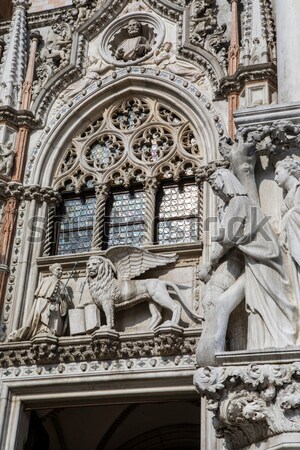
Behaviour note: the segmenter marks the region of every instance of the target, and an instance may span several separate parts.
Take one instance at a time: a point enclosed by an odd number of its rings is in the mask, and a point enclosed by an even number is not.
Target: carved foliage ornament
[[[144,182],[147,177],[159,176],[159,178],[168,178],[179,179],[181,175],[192,176],[200,163],[202,158],[197,136],[187,119],[167,106],[162,104],[151,98],[130,97],[131,98],[120,101],[105,110],[101,116],[78,135],[67,149],[56,174],[56,185],[58,189],[78,191],[85,187],[92,187],[96,183],[107,183],[127,186],[131,181]]]
[[[72,37],[71,32],[71,28],[68,23],[59,21],[61,22],[54,23],[49,30],[43,46],[42,47],[37,61],[36,72],[36,79],[33,84],[33,99],[37,97],[41,89],[50,79],[54,75],[64,67],[69,64],[71,52]]]
[[[217,436],[226,440],[228,450],[236,450],[284,432],[300,432],[300,418],[299,414],[300,404],[300,366],[298,362],[290,365],[251,365],[244,367],[209,367],[198,369],[194,377],[194,383],[200,394],[208,399],[208,409],[215,413],[213,421]]]
[[[205,49],[216,56],[225,70],[226,67],[227,51],[229,44],[229,40],[225,33],[227,28],[225,23],[219,26],[217,16],[218,10],[216,0],[194,0],[192,4],[190,27],[190,40],[192,44],[199,46]]]

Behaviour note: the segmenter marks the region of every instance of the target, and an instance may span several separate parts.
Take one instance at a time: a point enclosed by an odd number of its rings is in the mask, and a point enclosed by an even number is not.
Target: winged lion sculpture
[[[170,325],[178,325],[181,315],[181,307],[179,303],[171,298],[168,289],[171,289],[175,291],[181,304],[188,313],[197,322],[201,321],[201,318],[192,312],[182,296],[180,291],[177,285],[171,282],[158,279],[143,279],[135,280],[134,278],[144,273],[151,268],[161,267],[176,261],[178,257],[175,253],[169,254],[155,254],[140,248],[129,246],[115,246],[106,251],[105,256],[91,256],[87,263],[86,277],[91,297],[95,304],[105,313],[107,328],[114,329],[114,315],[115,311],[129,308],[143,301],[148,301],[150,312],[152,317],[150,325],[150,329],[156,328],[162,321],[161,309],[166,308],[172,312],[172,319],[163,323]]]

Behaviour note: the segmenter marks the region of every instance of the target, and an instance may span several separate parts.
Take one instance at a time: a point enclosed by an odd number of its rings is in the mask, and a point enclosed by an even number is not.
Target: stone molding
[[[176,357],[180,359],[184,356],[188,355],[192,358],[194,358],[197,337],[200,329],[179,333],[173,330],[164,329],[162,327],[153,333],[145,333],[132,335],[120,335],[116,333],[111,334],[103,332],[99,333],[96,332],[90,336],[81,336],[74,338],[57,338],[53,336],[38,337],[29,341],[9,343],[4,343],[0,345],[0,362],[2,367],[13,367],[32,365],[58,364],[75,362],[104,361],[115,359],[138,358]]]
[[[36,129],[41,128],[41,122],[35,118],[32,112],[23,110],[18,111],[11,107],[7,106],[2,106],[0,109],[0,122],[7,122],[16,127],[16,128],[20,127],[25,126],[31,129]]]
[[[300,431],[300,419],[299,415],[300,401],[300,362],[295,362],[291,364],[267,364],[263,365],[251,364],[247,366],[229,367],[205,367],[197,370],[194,377],[194,383],[201,396],[207,398],[207,408],[214,413],[213,423],[215,428],[217,437],[225,439],[228,450],[237,450],[279,434],[283,433]]]
[[[220,85],[218,93],[221,97],[226,97],[232,93],[241,92],[246,82],[269,80],[275,87],[277,83],[277,70],[276,66],[272,63],[266,63],[264,64],[258,64],[250,66],[239,66],[235,74],[231,76],[226,76],[220,81]]]
[[[55,364],[50,363],[44,364],[38,364],[26,365],[15,367],[1,368],[0,373],[2,380],[21,379],[25,380],[32,377],[47,378],[50,376],[60,376],[64,375],[73,376],[78,374],[97,375],[104,375],[114,373],[126,374],[139,371],[145,373],[151,371],[177,369],[194,370],[195,362],[194,355],[182,355],[184,356],[166,357],[144,357],[124,359],[100,360],[94,360],[82,362],[70,362]]]

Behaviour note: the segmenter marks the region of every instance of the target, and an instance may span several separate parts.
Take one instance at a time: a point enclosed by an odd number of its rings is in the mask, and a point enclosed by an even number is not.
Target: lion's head
[[[106,257],[98,256],[91,256],[88,261],[87,264],[86,270],[87,276],[89,279],[93,279],[98,280],[102,279],[106,280],[108,278],[114,278],[115,273],[115,269],[112,262],[107,258]]]

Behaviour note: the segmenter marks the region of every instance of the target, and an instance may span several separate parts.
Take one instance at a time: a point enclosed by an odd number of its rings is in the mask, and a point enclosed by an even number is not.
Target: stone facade
[[[0,259],[0,449],[74,449],[194,449],[209,450],[300,449],[300,357],[299,348],[300,284],[300,212],[300,107],[297,41],[298,0],[114,0],[106,2],[99,0],[6,0],[0,16],[0,196],[1,216]]]

